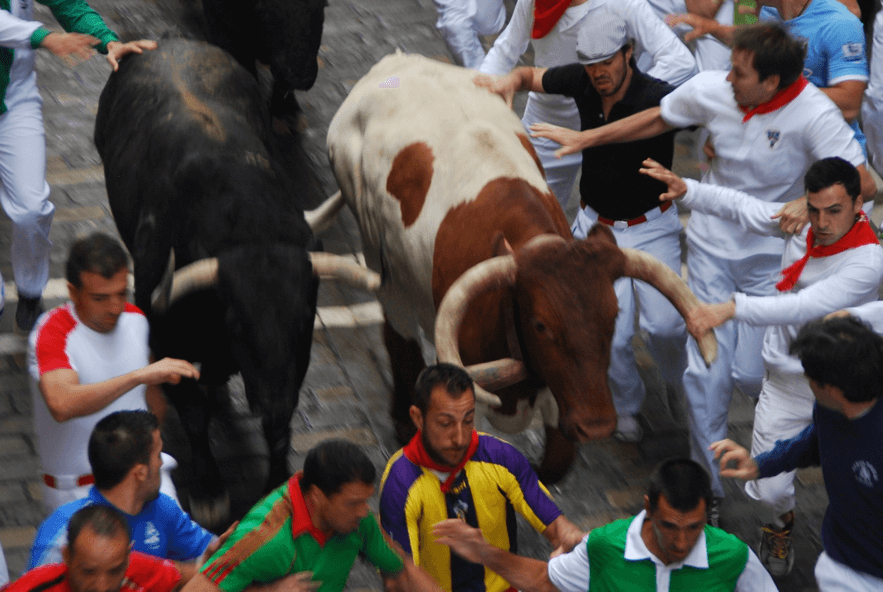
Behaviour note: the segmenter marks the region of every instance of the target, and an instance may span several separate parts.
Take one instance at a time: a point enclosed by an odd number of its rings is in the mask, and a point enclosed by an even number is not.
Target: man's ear
[[[409,409],[409,414],[411,419],[418,431],[423,431],[423,419],[422,413],[416,405],[412,405]]]
[[[644,509],[647,513],[648,517],[651,513],[649,496],[645,494],[644,497]]]
[[[146,464],[140,463],[136,463],[130,471],[130,475],[131,473],[137,481],[142,482],[146,481],[148,477],[149,472],[149,468]]]

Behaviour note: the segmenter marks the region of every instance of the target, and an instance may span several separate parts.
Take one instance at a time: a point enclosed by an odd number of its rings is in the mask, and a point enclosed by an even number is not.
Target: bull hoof
[[[196,521],[208,530],[215,532],[222,532],[229,525],[230,505],[229,493],[225,492],[221,496],[214,499],[196,499],[191,496],[189,497],[190,507],[190,513]]]

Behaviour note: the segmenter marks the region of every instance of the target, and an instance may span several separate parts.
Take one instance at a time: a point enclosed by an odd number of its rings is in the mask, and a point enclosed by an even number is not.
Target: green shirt
[[[312,580],[323,582],[318,592],[335,592],[343,590],[356,557],[360,553],[384,573],[396,574],[403,569],[402,559],[387,544],[373,514],[364,518],[356,531],[343,535],[337,534],[327,539],[313,526],[299,486],[299,474],[275,490],[250,510],[224,545],[202,569],[202,573],[225,592],[239,592],[252,583],[267,583],[290,574],[307,571],[313,572]]]

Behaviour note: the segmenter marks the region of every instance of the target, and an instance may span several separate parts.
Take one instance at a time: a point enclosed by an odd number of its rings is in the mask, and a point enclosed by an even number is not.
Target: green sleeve
[[[361,521],[359,529],[364,542],[364,553],[372,564],[385,574],[398,574],[404,567],[402,559],[389,545],[385,539],[373,513]]]
[[[51,32],[46,28],[41,26],[33,33],[30,39],[31,47],[35,49],[39,48],[42,42]]]
[[[107,43],[118,40],[116,34],[106,25],[101,17],[87,4],[86,0],[37,0],[41,3],[49,7],[55,17],[65,30],[69,32],[75,32],[94,36],[100,40],[97,50],[103,54],[107,53]]]

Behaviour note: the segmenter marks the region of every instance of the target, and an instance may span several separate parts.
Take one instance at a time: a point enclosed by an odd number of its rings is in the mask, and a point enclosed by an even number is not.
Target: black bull
[[[268,489],[289,476],[286,460],[290,431],[289,424],[309,362],[318,286],[307,252],[313,236],[298,206],[290,202],[293,192],[284,172],[271,162],[266,146],[269,118],[253,78],[223,51],[204,43],[169,39],[154,51],[126,58],[101,93],[94,140],[104,163],[109,202],[120,233],[134,260],[135,300],[151,320],[151,347],[157,359],[168,356],[202,363],[199,383],[189,379],[164,389],[180,416],[192,446],[195,488],[191,492],[191,510],[205,523],[214,524],[226,518],[226,494],[208,444],[208,420],[230,374],[240,371],[251,410],[260,415],[271,455]],[[209,257],[218,258],[217,285],[186,294],[163,313],[151,308],[151,294],[160,285],[173,250],[175,268]]]

